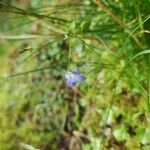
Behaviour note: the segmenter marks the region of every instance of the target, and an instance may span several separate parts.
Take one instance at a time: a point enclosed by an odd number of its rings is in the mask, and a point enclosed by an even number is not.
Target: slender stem
[[[148,80],[147,78],[148,85],[148,89],[147,93],[148,103],[147,101],[148,105],[148,110],[150,113],[150,55],[149,53],[148,60]]]
[[[135,35],[131,34],[130,30],[129,30],[122,20],[115,14],[113,13],[111,9],[110,9],[104,4],[102,4],[104,3],[100,0],[101,1],[95,0],[92,1],[105,12],[110,16],[114,19],[112,20],[115,20],[121,28],[123,28],[133,39],[142,50],[143,46]]]
[[[71,52],[72,48],[71,45],[71,41],[69,42],[69,46],[68,59],[68,63],[67,68],[69,72],[69,66],[71,62]]]
[[[36,72],[49,69],[51,68],[51,66],[47,66],[47,67],[40,68],[33,70],[31,70],[27,71],[14,74],[8,76],[7,78],[16,77],[22,75],[24,75]]]
[[[122,71],[121,71],[119,76],[116,82],[115,83],[113,91],[112,96],[109,103],[108,110],[106,114],[106,117],[104,122],[103,131],[100,138],[100,150],[101,150],[103,137],[104,137],[104,134],[107,124],[111,109],[115,98],[115,94],[116,92],[117,86],[123,74],[126,69],[126,67],[129,65],[125,65]]]
[[[48,36],[47,36],[43,35],[45,36],[39,35],[0,35],[0,40],[18,40],[31,39],[39,38],[50,37]]]

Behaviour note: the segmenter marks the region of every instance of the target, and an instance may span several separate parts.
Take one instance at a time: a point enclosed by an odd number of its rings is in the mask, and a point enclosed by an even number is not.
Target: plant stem
[[[148,80],[147,78],[148,86],[147,95],[148,103],[147,101],[148,105],[148,110],[150,113],[150,53],[148,56]]]
[[[102,4],[104,3],[100,0],[101,1],[95,0],[92,1],[105,12],[115,20],[121,28],[123,28],[133,39],[141,49],[143,49],[143,45],[141,44],[137,37],[132,34],[131,33],[127,27],[121,19],[115,14],[110,10],[112,9],[110,9],[104,4]]]

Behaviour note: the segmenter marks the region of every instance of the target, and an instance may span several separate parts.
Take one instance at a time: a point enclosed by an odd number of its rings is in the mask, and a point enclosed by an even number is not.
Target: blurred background
[[[1,0],[0,5],[0,150],[104,150],[150,150],[150,35],[150,0],[144,0],[73,0]],[[78,83],[72,87],[67,87],[64,74],[75,68],[79,68],[80,72],[87,78],[84,82]]]

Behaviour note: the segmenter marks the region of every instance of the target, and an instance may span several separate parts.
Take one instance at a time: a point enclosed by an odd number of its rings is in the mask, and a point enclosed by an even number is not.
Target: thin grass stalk
[[[133,36],[127,27],[121,19],[115,14],[110,10],[112,9],[109,9],[106,5],[105,6],[101,0],[100,1],[96,0],[93,0],[94,3],[105,12],[110,16],[112,17],[114,21],[116,21],[118,25],[122,28],[130,35],[131,35],[131,36],[133,39],[141,49],[143,49],[143,45],[142,44],[134,34]]]
[[[147,79],[148,85],[147,95],[148,103],[147,101],[148,105],[148,110],[150,113],[150,55],[149,53],[148,60],[148,81]]]

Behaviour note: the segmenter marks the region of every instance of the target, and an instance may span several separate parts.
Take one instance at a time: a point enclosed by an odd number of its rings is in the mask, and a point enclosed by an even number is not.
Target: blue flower
[[[77,83],[85,80],[86,78],[82,75],[80,73],[78,69],[76,69],[78,68],[74,69],[70,72],[69,72],[66,74],[65,75],[66,82],[67,86],[71,87],[75,85]]]

